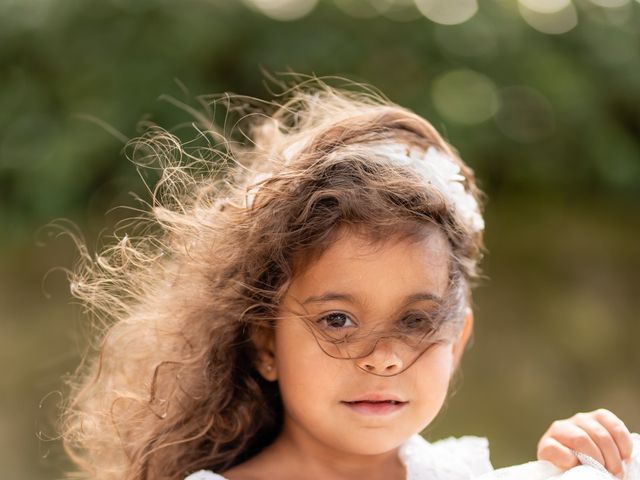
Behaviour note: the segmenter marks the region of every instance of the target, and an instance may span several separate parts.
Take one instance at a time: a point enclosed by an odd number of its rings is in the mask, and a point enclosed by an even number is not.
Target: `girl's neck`
[[[276,440],[264,453],[272,457],[278,467],[279,472],[274,478],[284,479],[293,478],[300,478],[301,472],[304,472],[304,478],[330,480],[352,480],[365,478],[369,480],[404,480],[406,476],[405,468],[399,458],[398,449],[376,455],[369,455],[347,452],[335,448],[319,441],[312,435],[302,430],[287,419],[282,433]]]

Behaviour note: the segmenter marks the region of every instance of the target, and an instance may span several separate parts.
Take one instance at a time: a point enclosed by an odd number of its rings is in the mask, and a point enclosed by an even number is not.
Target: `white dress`
[[[418,435],[414,435],[400,448],[399,456],[406,469],[407,475],[406,480],[556,480],[619,480],[605,471],[603,467],[590,457],[581,454],[577,456],[582,464],[563,473],[549,462],[537,461],[496,470],[491,466],[487,439],[473,436],[452,437],[432,443],[428,442]],[[632,459],[626,464],[624,480],[640,480],[640,435],[633,434],[634,448]],[[184,480],[228,480],[221,475],[205,470],[201,470],[188,476]]]

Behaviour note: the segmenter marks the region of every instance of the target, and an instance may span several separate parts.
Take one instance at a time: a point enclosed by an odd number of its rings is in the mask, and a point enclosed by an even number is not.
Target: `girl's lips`
[[[403,402],[391,400],[381,401],[375,401],[366,400],[362,401],[340,402],[354,412],[364,415],[387,415],[401,410],[408,402]]]

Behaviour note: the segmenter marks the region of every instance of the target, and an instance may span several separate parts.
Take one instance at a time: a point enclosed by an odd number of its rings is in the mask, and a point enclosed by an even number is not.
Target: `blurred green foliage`
[[[373,1],[388,7],[382,15],[362,0],[363,19],[337,8],[348,0],[321,1],[311,13],[295,21],[280,22],[232,0],[0,0],[0,225],[0,344],[7,370],[0,385],[0,463],[7,478],[41,479],[58,477],[61,467],[59,442],[36,440],[37,431],[56,433],[50,423],[59,404],[60,375],[73,369],[83,348],[78,311],[69,306],[63,274],[50,274],[40,286],[49,267],[72,265],[71,243],[53,238],[37,249],[38,229],[53,218],[64,217],[76,221],[92,246],[100,230],[114,223],[118,214],[103,216],[113,206],[135,204],[128,192],[145,193],[134,166],[124,158],[122,139],[139,135],[138,122],[148,118],[168,128],[186,120],[183,112],[160,97],[167,94],[194,106],[198,95],[228,91],[264,98],[271,97],[260,69],[342,76],[373,84],[394,101],[411,108],[431,120],[460,151],[489,195],[487,244],[491,253],[485,267],[492,281],[477,292],[477,344],[468,354],[463,387],[431,430],[433,436],[470,433],[489,436],[494,443],[494,462],[500,465],[531,459],[537,438],[552,419],[602,405],[613,409],[640,431],[637,339],[639,335],[640,207],[640,3],[632,0],[607,9],[587,0],[576,1],[578,25],[561,35],[542,34],[523,20],[522,9],[515,0],[486,0],[472,18],[458,25],[440,25],[422,16],[409,2]]]

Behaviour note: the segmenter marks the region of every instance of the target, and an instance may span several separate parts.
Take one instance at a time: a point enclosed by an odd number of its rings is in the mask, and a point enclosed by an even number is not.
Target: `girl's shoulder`
[[[418,435],[414,435],[400,450],[400,457],[406,467],[407,473],[407,480],[465,480],[474,478],[493,470],[490,459],[489,444],[486,438],[474,436],[450,437],[431,443]]]

